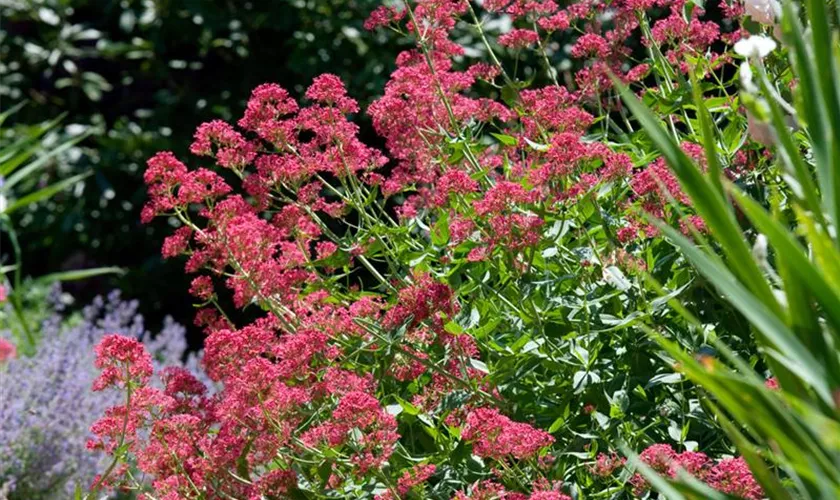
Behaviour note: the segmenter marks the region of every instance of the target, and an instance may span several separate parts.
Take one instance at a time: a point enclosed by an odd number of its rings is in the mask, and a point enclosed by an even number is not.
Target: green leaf
[[[496,133],[490,133],[490,135],[497,139],[503,144],[507,146],[517,146],[517,139],[509,135]]]
[[[821,365],[797,338],[795,334],[761,301],[746,289],[725,266],[700,250],[674,229],[656,220],[656,225],[678,246],[699,271],[709,279],[727,298],[757,329],[762,335],[764,345],[768,348],[767,354],[800,375],[803,380],[807,381],[827,404],[833,404],[830,389],[827,383],[825,371]]]
[[[10,214],[23,207],[43,201],[68,188],[73,186],[82,180],[90,176],[92,172],[79,174],[55,183],[23,197],[17,200],[9,206],[3,213]]]
[[[552,434],[559,430],[564,424],[566,420],[563,416],[561,416],[554,420],[554,421],[549,428],[547,432],[550,434]]]
[[[443,326],[446,331],[455,335],[459,335],[464,333],[464,329],[455,321],[449,321]]]
[[[448,212],[442,212],[431,231],[431,239],[433,244],[439,247],[446,246],[450,239],[449,220]]]
[[[501,323],[501,319],[497,317],[494,317],[481,326],[472,330],[471,334],[476,340],[480,340],[484,338],[496,329],[497,326]]]
[[[409,402],[404,400],[397,396],[394,396],[397,401],[402,408],[405,413],[409,415],[415,416],[420,414],[421,410]]]
[[[38,284],[50,284],[56,282],[62,282],[83,280],[98,276],[111,274],[122,275],[127,271],[118,267],[101,267],[99,268],[93,268],[60,272],[40,276],[34,281]]]

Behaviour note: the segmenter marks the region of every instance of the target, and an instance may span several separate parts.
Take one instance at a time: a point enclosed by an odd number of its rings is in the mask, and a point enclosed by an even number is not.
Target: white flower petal
[[[742,88],[747,92],[754,93],[758,91],[757,86],[753,82],[753,74],[749,63],[745,61],[741,65],[739,71],[739,75]]]
[[[744,38],[735,43],[734,49],[737,54],[746,57],[753,57],[764,58],[771,52],[776,49],[777,45],[773,39],[765,36],[756,35],[748,38]]]

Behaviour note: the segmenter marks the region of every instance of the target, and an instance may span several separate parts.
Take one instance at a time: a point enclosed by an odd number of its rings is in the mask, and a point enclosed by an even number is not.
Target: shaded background
[[[81,186],[17,213],[15,222],[23,248],[24,274],[36,276],[59,270],[116,265],[128,269],[128,274],[64,285],[80,302],[118,287],[126,298],[140,299],[140,311],[151,325],[158,325],[167,313],[186,326],[192,323],[193,309],[182,259],[161,260],[160,243],[171,232],[163,218],[142,226],[138,216],[146,197],[142,177],[146,159],[159,150],[171,150],[194,166],[205,160],[186,153],[196,126],[210,119],[238,120],[252,88],[264,82],[277,82],[299,97],[314,76],[328,71],[341,77],[364,110],[371,99],[380,94],[397,55],[407,44],[392,33],[368,33],[361,25],[380,0],[223,1],[219,0],[83,0],[5,1],[0,9],[0,106],[4,110],[23,100],[29,104],[14,117],[18,123],[32,123],[64,115],[64,131],[73,134],[89,128],[94,134],[52,164],[36,182],[43,184],[87,170],[95,172]],[[377,144],[365,115],[357,116],[366,142]],[[192,332],[191,343],[196,344],[196,332]]]

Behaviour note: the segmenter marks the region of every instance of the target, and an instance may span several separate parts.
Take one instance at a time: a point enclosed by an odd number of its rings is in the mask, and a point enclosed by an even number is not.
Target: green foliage
[[[54,166],[58,156],[74,147],[85,138],[86,134],[73,137],[62,137],[57,130],[60,118],[32,126],[21,125],[3,129],[0,145],[0,225],[0,234],[10,242],[12,253],[0,255],[4,259],[0,268],[4,300],[9,300],[11,311],[0,312],[0,323],[10,329],[17,344],[23,353],[32,353],[38,338],[36,329],[39,319],[43,319],[42,308],[45,287],[59,281],[68,281],[106,274],[121,273],[119,268],[97,268],[68,272],[59,272],[40,277],[36,280],[25,280],[23,269],[26,255],[22,249],[21,241],[14,217],[17,212],[82,186],[81,181],[90,176],[89,171],[50,183],[45,183],[43,172]],[[20,111],[22,104],[7,110],[0,115],[0,127],[4,126],[8,119]]]
[[[770,127],[776,155],[777,185],[759,200],[730,183],[722,183],[711,167],[706,175],[678,149],[678,145],[650,111],[625,90],[623,97],[671,166],[711,229],[712,239],[697,245],[662,223],[660,227],[695,267],[749,321],[762,356],[778,380],[779,390],[768,388],[752,362],[729,349],[724,342],[715,342],[722,358],[696,358],[651,327],[650,333],[679,364],[679,370],[711,395],[706,404],[747,461],[769,498],[834,498],[840,495],[840,443],[836,438],[840,425],[840,358],[840,267],[840,245],[835,224],[840,216],[837,193],[840,186],[840,92],[837,34],[830,27],[836,16],[822,0],[804,1],[808,24],[801,24],[795,4],[785,1],[782,21],[787,52],[793,72],[775,78],[761,57],[752,57],[742,63],[757,73],[758,90],[743,89],[742,101],[763,127]],[[721,146],[715,128],[705,125],[703,137],[711,165]],[[679,493],[672,491],[668,498],[706,498],[701,490],[688,486]],[[794,107],[783,100],[784,86],[794,81]]]

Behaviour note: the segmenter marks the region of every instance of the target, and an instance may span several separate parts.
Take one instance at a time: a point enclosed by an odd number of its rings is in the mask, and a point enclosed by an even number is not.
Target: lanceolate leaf
[[[741,281],[766,305],[769,313],[782,317],[782,311],[762,273],[756,264],[736,222],[730,206],[721,193],[712,187],[699,169],[665,131],[650,111],[625,87],[619,81],[613,80],[619,88],[623,99],[661,151],[680,181],[682,187],[691,198],[698,212],[721,244],[725,253],[730,260],[739,264],[733,269]]]
[[[741,285],[732,273],[717,259],[708,255],[693,245],[690,241],[668,226],[658,222],[658,227],[669,236],[701,273],[705,275],[756,328],[761,334],[768,349],[767,354],[800,374],[804,380],[808,381],[826,403],[832,401],[831,390],[827,383],[825,370],[817,360],[796,337],[790,329],[760,301]]]

